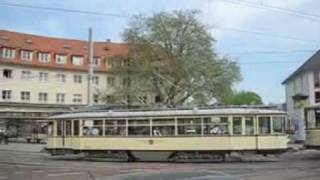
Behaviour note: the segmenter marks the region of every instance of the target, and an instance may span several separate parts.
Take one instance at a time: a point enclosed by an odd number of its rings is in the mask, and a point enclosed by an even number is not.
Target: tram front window
[[[259,117],[259,134],[269,134],[271,133],[271,129],[270,124],[271,120],[269,116],[264,116],[266,117]]]
[[[126,134],[126,124],[125,120],[106,120],[105,123],[105,135],[118,135],[125,136]]]
[[[284,123],[285,117],[279,116],[274,116],[272,117],[273,123],[273,133],[278,134],[280,134],[284,133]]]
[[[228,117],[212,117],[210,118],[205,118],[203,119],[204,125],[204,134],[217,135],[229,134],[228,129]]]
[[[150,121],[148,120],[129,120],[128,135],[149,136],[150,136]]]
[[[173,136],[175,133],[175,124],[174,119],[155,119],[153,120],[152,121],[152,136]]]
[[[84,120],[83,133],[84,136],[97,136],[102,135],[102,125],[103,121],[101,120]]]
[[[178,134],[181,135],[201,135],[201,119],[199,118],[187,118],[185,119],[178,119]]]
[[[254,133],[254,118],[252,117],[245,117],[245,134],[248,135],[253,135]]]
[[[242,133],[242,118],[240,117],[233,117],[233,134],[237,135],[241,135]]]

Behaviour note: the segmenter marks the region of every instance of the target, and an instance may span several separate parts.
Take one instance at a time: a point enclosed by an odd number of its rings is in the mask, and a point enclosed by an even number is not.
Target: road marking
[[[72,175],[77,175],[86,174],[83,172],[70,172],[68,173],[51,174],[48,174],[49,177],[63,176]]]
[[[20,171],[16,171],[15,174],[23,174],[25,172]]]
[[[46,171],[40,170],[34,170],[31,172],[37,173],[41,173]]]

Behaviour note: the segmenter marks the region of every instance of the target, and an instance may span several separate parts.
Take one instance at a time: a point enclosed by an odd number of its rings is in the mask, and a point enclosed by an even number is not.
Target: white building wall
[[[38,101],[38,95],[40,92],[44,92],[48,93],[48,99],[47,104],[57,104],[56,99],[56,93],[65,93],[65,104],[78,104],[73,102],[73,94],[82,94],[82,103],[83,105],[87,104],[87,76],[86,72],[74,71],[53,70],[25,67],[1,65],[0,70],[2,72],[3,69],[12,69],[12,78],[8,79],[4,78],[1,73],[0,78],[0,91],[5,90],[12,90],[12,99],[8,102],[22,102],[20,96],[21,91],[29,91],[31,94],[29,103],[44,103]],[[99,85],[93,85],[93,90],[103,89],[107,89],[106,78],[106,74],[94,74],[99,77]],[[21,74],[22,70],[31,70],[32,74],[30,79],[22,79]],[[39,72],[48,72],[48,81],[39,81]],[[66,74],[66,82],[58,82],[56,78],[56,74]],[[82,74],[82,83],[80,84],[74,82],[74,74]],[[0,102],[8,101],[0,98]]]
[[[314,105],[315,103],[315,98],[314,91],[315,93],[314,85],[314,81],[313,72],[304,72],[294,77],[290,80],[286,82],[285,86],[286,92],[286,101],[288,116],[289,121],[291,122],[289,128],[297,130],[296,131],[296,139],[299,140],[305,140],[305,127],[303,110],[300,108],[295,107],[292,97],[293,96],[299,93],[300,93],[304,94],[308,96],[307,103],[307,105]]]

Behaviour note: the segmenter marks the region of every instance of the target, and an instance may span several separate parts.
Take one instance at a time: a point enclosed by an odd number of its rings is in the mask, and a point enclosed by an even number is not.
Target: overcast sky
[[[51,11],[8,6],[3,3],[11,3],[38,6],[63,8],[131,16],[140,13],[150,15],[162,11],[197,9],[202,10],[201,20],[209,26],[213,36],[216,40],[215,49],[222,56],[229,56],[239,61],[243,80],[235,88],[241,90],[249,90],[254,91],[261,95],[265,103],[281,103],[285,101],[284,88],[280,83],[312,55],[319,48],[320,40],[320,15],[319,10],[320,0],[245,0],[250,3],[244,3],[238,0],[92,0],[88,1],[70,0],[59,1],[49,0],[30,0],[26,1],[20,0],[0,0],[0,29],[50,36],[83,39],[87,39],[87,32],[89,27],[93,27],[95,40],[102,41],[108,38],[114,41],[121,42],[121,33],[127,24],[128,18],[99,16],[84,14]],[[266,6],[272,6],[315,14],[319,13],[319,17],[303,17],[278,11]],[[240,31],[261,32],[267,34],[272,34],[272,36],[264,36],[251,33],[238,32]],[[270,53],[260,53],[266,51]]]

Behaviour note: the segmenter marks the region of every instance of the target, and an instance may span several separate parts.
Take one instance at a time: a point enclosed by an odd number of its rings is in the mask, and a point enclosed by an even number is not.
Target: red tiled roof
[[[0,30],[0,47],[16,48],[16,55],[15,59],[8,60],[4,60],[0,58],[0,63],[12,64],[30,66],[48,68],[57,68],[69,70],[88,70],[88,45],[87,41],[79,40],[68,39],[48,37],[28,34],[8,31],[4,30]],[[96,68],[97,71],[106,71],[106,58],[111,57],[125,55],[128,53],[128,49],[127,44],[123,43],[103,42],[94,42],[94,56],[101,58],[101,66]],[[22,61],[20,57],[20,50],[30,50],[34,53],[32,62]],[[50,63],[43,63],[39,62],[38,57],[38,52],[46,52],[51,54],[51,59]],[[60,63],[59,65],[55,63],[55,54],[65,54],[68,56],[67,63],[62,65]],[[74,55],[79,55],[84,57],[83,65],[79,66],[72,65],[71,58]]]

